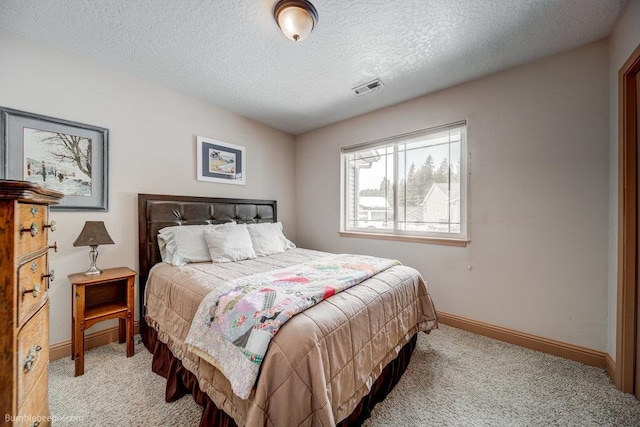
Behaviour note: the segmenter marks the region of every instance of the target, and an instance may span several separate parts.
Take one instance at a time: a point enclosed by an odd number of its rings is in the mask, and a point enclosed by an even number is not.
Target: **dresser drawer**
[[[35,383],[31,393],[27,395],[18,412],[18,417],[13,426],[36,427],[34,426],[42,427],[50,425],[49,418],[50,415],[48,401],[48,371],[45,369]]]
[[[18,270],[18,282],[17,286],[18,306],[18,325],[21,326],[43,303],[47,294],[48,279],[42,276],[48,274],[48,269],[47,254],[43,255],[20,266]]]
[[[41,277],[49,274],[48,235],[54,228],[50,222],[49,205],[58,203],[64,198],[63,194],[26,181],[0,179],[0,418],[0,425],[43,426],[50,424],[48,404],[49,309],[48,278]]]
[[[17,376],[18,407],[22,407],[27,402],[26,398],[34,388],[42,373],[47,371],[47,367],[49,359],[49,305],[47,302],[38,312],[34,317],[30,319],[20,331],[18,335],[18,362],[17,367],[18,371]],[[46,390],[46,383],[44,387]]]
[[[20,257],[34,252],[47,247],[47,230],[44,226],[47,222],[47,207],[43,205],[18,203],[19,219],[17,229],[17,251],[16,256]]]

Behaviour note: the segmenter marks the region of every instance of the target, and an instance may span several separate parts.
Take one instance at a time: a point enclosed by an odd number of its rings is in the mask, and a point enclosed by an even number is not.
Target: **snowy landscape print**
[[[23,143],[23,179],[63,193],[64,195],[90,197],[92,193],[91,184],[91,161],[92,139],[63,133],[38,130],[25,127]]]

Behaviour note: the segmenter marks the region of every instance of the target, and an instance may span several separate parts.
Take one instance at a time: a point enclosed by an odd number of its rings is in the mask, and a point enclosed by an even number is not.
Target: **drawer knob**
[[[56,225],[55,221],[52,221],[48,224],[43,224],[43,228],[50,228],[53,233],[56,229]]]
[[[40,287],[40,283],[34,283],[33,288],[31,289],[27,289],[23,288],[22,292],[22,296],[24,300],[25,295],[29,293],[32,293],[34,298],[38,297],[40,293],[41,289]]]
[[[20,234],[27,232],[30,232],[31,236],[34,237],[38,235],[39,233],[39,229],[36,223],[32,223],[30,227],[31,228],[27,228],[21,227],[20,230]]]
[[[36,207],[34,206],[30,209],[30,213],[31,213],[33,217],[35,217],[39,211],[40,210]]]
[[[25,362],[23,368],[26,373],[30,372],[33,368],[37,360],[38,352],[43,348],[39,345],[34,345],[29,351],[25,360]]]
[[[49,279],[49,282],[53,282],[55,279],[55,272],[54,270],[50,270],[49,274],[42,274],[41,277],[42,279],[47,278]]]
[[[53,249],[55,253],[56,252],[57,254],[59,246],[57,241],[52,245],[47,247],[50,249]]]

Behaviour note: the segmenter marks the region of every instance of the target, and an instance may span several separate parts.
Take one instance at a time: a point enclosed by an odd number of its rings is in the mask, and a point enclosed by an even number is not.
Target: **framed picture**
[[[199,136],[197,138],[197,180],[233,184],[246,185],[246,156],[244,147],[239,146]]]
[[[50,209],[71,211],[80,210],[91,210],[108,211],[108,129],[0,107],[0,145],[3,149],[0,153],[0,178],[30,181],[41,185],[46,188],[62,192],[65,196],[59,205],[52,205]]]

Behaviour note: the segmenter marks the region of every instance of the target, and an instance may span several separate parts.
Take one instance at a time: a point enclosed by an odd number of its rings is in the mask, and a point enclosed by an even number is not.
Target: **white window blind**
[[[467,161],[466,122],[463,121],[381,140],[342,148],[343,179],[342,230],[370,233],[467,239],[466,211],[467,205]]]

